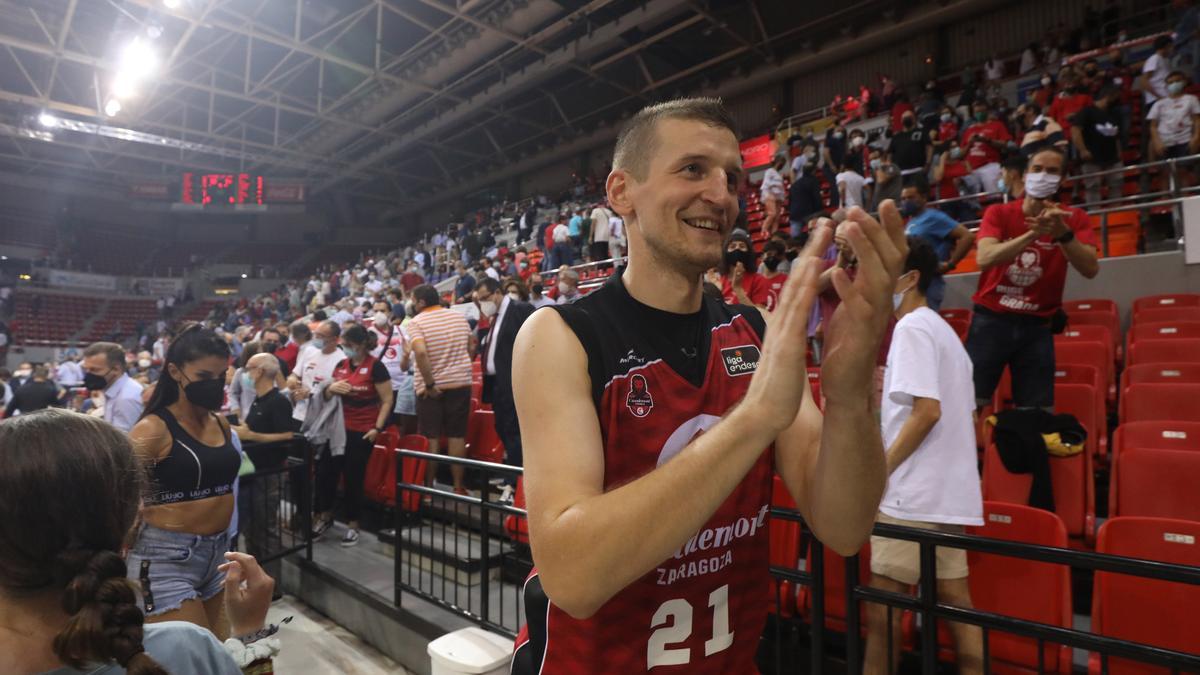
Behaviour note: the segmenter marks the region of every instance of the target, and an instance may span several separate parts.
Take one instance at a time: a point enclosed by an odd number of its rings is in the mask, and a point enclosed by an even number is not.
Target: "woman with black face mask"
[[[727,304],[738,304],[757,307],[766,310],[768,302],[768,287],[766,282],[758,272],[758,264],[748,232],[737,228],[731,235],[720,270],[720,285],[724,299]]]
[[[241,461],[227,422],[216,413],[223,406],[230,351],[226,342],[212,331],[193,324],[183,329],[169,345],[162,374],[142,416],[129,434],[135,451],[147,466],[152,489],[146,503],[136,540],[128,556],[128,577],[141,582],[142,606],[147,622],[186,621],[207,628],[223,640],[231,634],[223,603],[224,573],[218,569],[229,546],[231,520],[235,506],[233,488]]]

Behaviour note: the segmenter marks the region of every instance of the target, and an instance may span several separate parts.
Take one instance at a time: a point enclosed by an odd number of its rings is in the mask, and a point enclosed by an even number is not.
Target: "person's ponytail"
[[[126,563],[115,551],[106,550],[67,549],[55,557],[53,573],[56,582],[64,585],[61,607],[70,617],[66,626],[53,640],[53,652],[69,667],[82,668],[89,664],[114,660],[130,675],[168,675],[166,671],[144,651],[143,640],[144,616],[132,581],[126,578]]]

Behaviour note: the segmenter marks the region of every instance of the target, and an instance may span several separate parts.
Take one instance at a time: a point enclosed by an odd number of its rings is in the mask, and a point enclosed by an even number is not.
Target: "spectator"
[[[964,159],[964,153],[956,137],[947,142],[944,151],[935,158],[931,169],[930,176],[934,191],[932,196],[936,200],[955,199],[965,194],[970,194],[980,191],[980,186],[971,187],[965,179],[970,175],[970,169]],[[960,220],[970,219],[969,208],[965,200],[952,202],[943,205],[943,209],[952,216]],[[974,184],[973,180],[968,182]]]
[[[1046,145],[1053,145],[1065,150],[1068,139],[1063,130],[1056,120],[1042,113],[1042,108],[1037,103],[1028,102],[1019,106],[1014,116],[1015,121],[1021,134],[1021,152],[1027,156],[1029,152]]]
[[[551,261],[551,269],[567,265],[573,264],[575,256],[569,229],[567,225],[560,223],[555,225],[551,233],[553,241],[553,246],[549,257]]]
[[[1036,43],[1030,43],[1022,53],[1019,68],[1019,75],[1024,75],[1037,69],[1040,64],[1038,57],[1038,47]]]
[[[565,266],[559,268],[557,276],[557,295],[556,304],[560,305],[569,303],[581,296],[578,289],[579,277],[578,272]]]
[[[820,168],[824,172],[826,182],[832,185],[836,185],[836,177],[844,163],[848,152],[848,142],[845,126],[841,124],[837,124],[826,131],[820,154]],[[840,204],[836,201],[830,207],[835,208]],[[834,194],[833,199],[838,199]]]
[[[503,445],[505,454],[504,462],[512,466],[524,466],[519,423],[512,394],[512,358],[513,346],[518,332],[526,319],[537,309],[522,299],[519,281],[505,281],[506,292],[500,297],[498,311],[482,344],[483,385],[482,400],[493,405],[495,430]],[[514,477],[505,478],[506,487],[501,500],[511,503],[516,482]]]
[[[762,227],[769,236],[778,226],[781,215],[781,205],[785,194],[782,173],[785,162],[783,157],[777,156],[770,167],[765,172],[760,189],[760,197],[765,210],[765,216]]]
[[[291,392],[293,404],[293,417],[302,423],[307,415],[308,399],[317,387],[326,385],[331,380],[334,368],[344,357],[337,344],[341,334],[341,326],[330,320],[326,320],[318,324],[309,343],[310,347],[299,354],[296,367],[287,379],[287,386]],[[318,452],[318,462],[323,453]],[[328,448],[324,448],[324,453],[328,455]]]
[[[1079,157],[1082,161],[1081,172],[1086,175],[1111,170],[1104,178],[1108,186],[1108,199],[1115,199],[1123,196],[1124,174],[1118,171],[1123,165],[1118,144],[1121,120],[1115,108],[1119,103],[1120,91],[1106,84],[1098,93],[1093,105],[1084,108],[1076,115],[1076,124],[1071,131],[1073,144]],[[1101,177],[1084,178],[1084,182],[1087,203],[1094,204],[1102,199],[1099,188]]]
[[[807,171],[810,163],[814,165],[818,155],[817,145],[812,139],[812,133],[810,129],[808,139],[802,143],[800,153],[793,158],[791,164],[791,176],[793,181],[797,179]]]
[[[966,345],[974,364],[976,403],[981,406],[989,402],[1005,367],[1011,368],[1014,401],[1017,407],[1040,407],[1051,411],[1054,401],[1054,317],[1060,313],[1068,263],[1087,278],[1094,278],[1099,270],[1094,234],[1085,211],[1051,201],[1058,191],[1065,161],[1062,151],[1046,147],[1031,156],[1026,167],[1024,199],[988,207],[978,233],[977,259],[981,273],[974,298],[974,314]]]
[[[475,278],[469,271],[463,261],[455,263],[455,267],[458,279],[455,285],[454,292],[454,304],[460,304],[468,302],[475,287]],[[406,294],[412,291],[410,289],[405,289]]]
[[[1061,126],[1065,137],[1069,138],[1074,119],[1078,111],[1092,104],[1093,100],[1091,95],[1086,90],[1077,74],[1072,70],[1060,75],[1062,89],[1054,99],[1049,111],[1050,116]]]
[[[846,157],[846,164],[854,168],[856,172],[862,175],[866,175],[865,167],[866,143],[866,137],[864,132],[860,129],[851,130],[849,137],[850,141]]]
[[[242,375],[249,360],[255,356],[263,352],[259,341],[252,341],[245,344],[241,353],[235,360],[236,369],[232,375],[227,392],[228,406],[230,414],[237,417],[240,423],[244,423],[245,417],[256,396],[253,387],[244,386],[245,381]],[[275,372],[278,373],[278,367]]]
[[[1143,115],[1149,116],[1155,102],[1170,95],[1167,86],[1167,79],[1171,72],[1172,39],[1168,35],[1160,35],[1154,42],[1154,53],[1149,56],[1143,64],[1140,81],[1138,88],[1143,92]],[[1143,140],[1143,154],[1150,145]],[[1162,155],[1156,155],[1153,159],[1163,159]]]
[[[1172,71],[1167,79],[1167,96],[1155,102],[1148,115],[1152,139],[1152,148],[1156,157],[1165,159],[1180,158],[1196,153],[1200,146],[1200,126],[1196,117],[1200,114],[1200,103],[1194,95],[1184,93],[1187,81],[1185,75],[1179,71]]]
[[[794,179],[789,188],[789,196],[788,205],[791,237],[798,237],[810,215],[822,210],[824,206],[820,188],[820,181],[817,175],[815,160],[811,159],[804,166],[803,172]]]
[[[890,112],[890,120],[891,118],[890,130],[893,134],[904,130],[903,123],[904,114],[914,114],[914,109],[908,98],[907,94],[903,92],[899,92],[895,102],[892,106]]]
[[[424,276],[421,271],[421,267],[417,261],[413,260],[408,265],[406,270],[400,277],[400,283],[401,287],[405,292],[409,292],[413,288],[425,282]]]
[[[140,675],[164,675],[169,672],[239,675],[240,667],[211,632],[183,621],[152,625],[145,621],[136,585],[125,580],[128,564],[122,557],[141,510],[142,498],[149,485],[126,435],[95,419],[66,411],[45,411],[0,425],[0,453],[5,459],[5,470],[0,473],[0,519],[9,524],[0,533],[0,578],[6,627],[21,627],[0,631],[0,663],[6,672],[101,673],[119,672]],[[250,635],[263,627],[274,583],[248,555],[231,553],[221,557],[230,590],[223,603],[237,635]],[[31,510],[28,495],[56,495]]]
[[[13,377],[10,384],[14,390],[18,389],[31,379],[32,376],[33,366],[31,362],[27,361],[22,361],[13,372]]]
[[[56,382],[61,386],[70,388],[82,385],[83,381],[83,371],[78,361],[78,354],[74,349],[70,349],[66,354],[64,359],[57,368],[55,378]]]
[[[1002,175],[998,182],[998,188],[1001,193],[1006,193],[1011,200],[1019,200],[1024,198],[1024,172],[1028,160],[1025,156],[1017,155],[1005,160],[1002,170]]]
[[[1003,79],[1005,74],[1005,64],[994,52],[984,64],[985,81],[989,87],[998,86],[999,81]]]
[[[0,367],[0,393],[0,407],[6,408],[11,401],[13,396],[13,387],[9,384],[12,379],[12,373],[6,368]]]
[[[848,161],[842,165],[841,170],[837,175],[835,181],[841,207],[846,209],[856,206],[865,207],[863,192],[865,180],[853,163]]]
[[[593,209],[590,216],[592,222],[590,248],[591,261],[601,261],[610,259],[609,242],[611,236],[610,215],[608,209],[602,204],[597,204]]]
[[[953,109],[948,105],[943,105],[940,111],[936,137],[936,141],[944,146],[944,145],[952,140],[958,142],[960,127],[960,122]]]
[[[341,349],[345,356],[334,369],[331,384],[323,389],[322,394],[327,401],[334,396],[341,396],[346,439],[345,453],[341,456],[344,467],[344,515],[347,520],[347,529],[341,541],[343,547],[355,546],[358,542],[366,468],[376,439],[389,423],[393,409],[393,393],[388,369],[371,354],[377,346],[375,334],[356,324],[343,331],[341,337]],[[332,510],[318,515],[327,521],[332,519]]]
[[[963,131],[963,143],[967,149],[966,161],[981,186],[990,191],[996,186],[1000,171],[1001,151],[1013,140],[1008,130],[1002,122],[992,117],[985,102],[977,101],[972,106],[974,122]]]
[[[786,255],[786,246],[780,238],[772,238],[763,244],[762,259],[759,274],[767,286],[767,298],[764,306],[768,312],[773,311],[778,305],[778,300],[789,275],[783,268],[789,264]]]
[[[938,262],[935,275],[928,275],[926,290],[922,295],[928,298],[930,308],[936,311],[940,310],[945,291],[945,282],[943,275],[949,273],[970,252],[976,236],[965,227],[938,209],[925,207],[929,196],[929,188],[922,180],[903,187],[900,214],[909,217],[906,232],[910,238],[917,237],[929,244],[936,254]]]
[[[1039,87],[1029,94],[1025,103],[1034,103],[1041,109],[1046,109],[1052,104],[1055,93],[1055,89],[1053,79],[1049,73],[1045,73],[1040,77]]]
[[[103,390],[105,399],[103,419],[121,431],[130,432],[144,412],[142,399],[143,387],[126,374],[126,362],[124,350],[116,343],[98,342],[88,346],[83,353],[84,386],[90,391]]]
[[[49,368],[45,365],[38,365],[33,368],[31,379],[16,389],[11,400],[5,408],[5,417],[27,414],[50,407],[61,407],[61,391],[49,378]]]
[[[889,199],[898,200],[901,192],[902,182],[900,169],[893,163],[882,158],[882,153],[876,149],[872,149],[870,155],[871,178],[866,182],[871,186],[870,211],[877,212],[882,202]]]
[[[269,327],[262,330],[260,336],[262,351],[276,356],[279,363],[280,385],[285,377],[290,374],[290,368],[284,358],[276,353],[280,348],[282,343],[282,334],[279,328],[273,327]]]
[[[287,372],[290,376],[291,371],[295,369],[299,355],[310,342],[312,338],[312,330],[302,321],[297,321],[292,323],[289,329],[290,339],[284,346],[279,348],[275,354],[282,359],[287,366]]]
[[[572,243],[574,250],[581,250],[582,238],[582,228],[584,209],[577,209],[567,223],[568,233]]]
[[[556,304],[555,301],[545,296],[544,293],[543,278],[541,274],[535,273],[530,278],[530,284],[529,288],[530,294],[530,304],[537,308]]]
[[[922,172],[930,164],[932,157],[932,145],[930,141],[928,131],[917,126],[917,120],[914,112],[907,112],[902,117],[901,122],[903,130],[893,135],[887,153],[887,161],[897,165],[904,176]]]
[[[293,416],[292,404],[279,390],[275,383],[278,372],[278,363],[270,354],[259,353],[249,359],[240,376],[243,381],[243,387],[254,394],[253,402],[248,408],[241,425],[233,427],[243,442],[259,442],[263,443],[290,440],[295,432],[299,431],[300,423]]]
[[[736,304],[766,308],[768,304],[769,284],[757,271],[758,266],[749,235],[743,230],[738,229],[733,231],[728,242],[720,270],[721,275],[720,284],[724,300],[728,304]]]
[[[411,351],[408,333],[402,324],[404,316],[392,316],[387,312],[377,308],[371,324],[368,329],[376,335],[378,347],[371,354],[388,370],[393,394],[393,406],[391,422],[396,425],[402,435],[415,434],[417,430],[415,393],[411,368]]]
[[[975,448],[974,412],[971,404],[972,364],[957,335],[943,319],[930,308],[926,293],[932,280],[939,277],[936,255],[928,245],[910,236],[905,272],[896,283],[897,318],[888,354],[881,417],[889,482],[876,519],[880,523],[961,534],[965,525],[982,526],[982,500]],[[905,593],[920,580],[920,549],[916,542],[871,536],[871,586],[895,593]],[[900,634],[900,614],[880,604],[869,603],[864,673],[893,672],[898,663],[901,641],[886,637]],[[966,551],[956,548],[936,547],[937,597],[954,606],[971,608]],[[950,621],[961,673],[983,673],[983,645],[981,628]]]
[[[422,285],[413,290],[414,308],[417,314],[408,324],[416,366],[420,376],[415,379],[419,432],[429,439],[430,452],[439,453],[439,438],[447,437],[449,455],[456,457],[466,457],[465,438],[468,419],[471,409],[472,360],[476,352],[476,345],[466,320],[460,313],[441,307],[437,291],[432,286]],[[463,484],[464,466],[452,465],[451,472],[456,494],[468,494]]]

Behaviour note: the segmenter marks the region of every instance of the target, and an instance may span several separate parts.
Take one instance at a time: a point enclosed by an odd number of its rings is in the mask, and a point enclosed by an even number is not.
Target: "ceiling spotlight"
[[[153,40],[158,38],[162,35],[163,31],[162,27],[157,24],[152,24],[147,27],[146,32],[148,37]]]
[[[120,101],[115,98],[111,98],[106,103],[104,109],[105,114],[109,117],[113,117],[120,113],[122,107]]]
[[[38,117],[38,121],[41,126],[48,128],[53,128],[57,127],[60,121],[57,117],[47,112],[41,112]]]
[[[179,8],[181,4],[181,0],[163,0],[163,4],[167,9],[174,10]]]
[[[136,86],[132,79],[123,74],[119,74],[113,82],[112,89],[112,94],[117,97],[124,98],[132,98],[136,92]]]
[[[242,279],[246,279],[248,278],[248,274],[246,273],[242,273],[241,276]]]
[[[148,42],[140,38],[136,38],[122,50],[119,63],[120,67],[119,73],[135,81],[144,79],[154,74],[158,65],[158,56]]]

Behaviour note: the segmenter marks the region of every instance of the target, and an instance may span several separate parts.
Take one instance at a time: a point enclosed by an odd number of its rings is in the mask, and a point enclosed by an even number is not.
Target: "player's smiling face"
[[[656,141],[644,181],[631,181],[630,192],[638,230],[658,260],[673,262],[698,274],[719,264],[722,259],[723,243],[730,233],[738,214],[737,192],[742,179],[741,157],[737,140],[732,131],[695,120],[665,119],[656,125]]]

